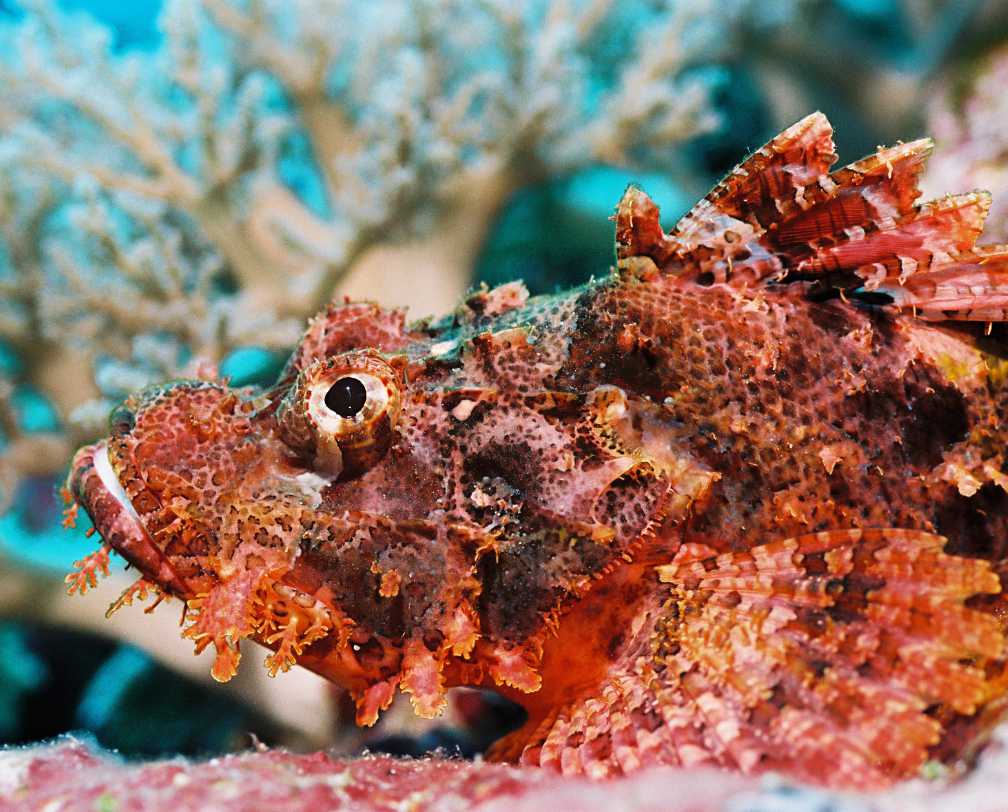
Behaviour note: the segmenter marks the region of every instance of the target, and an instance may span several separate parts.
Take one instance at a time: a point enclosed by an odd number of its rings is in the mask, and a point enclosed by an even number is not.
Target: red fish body
[[[334,304],[313,320],[276,387],[264,392],[208,381],[180,381],[133,396],[112,417],[112,436],[77,453],[69,485],[108,545],[138,567],[146,585],[188,602],[188,638],[217,650],[214,676],[228,680],[239,663],[238,640],[248,636],[268,646],[270,671],[303,665],[349,688],[365,725],[402,689],[423,716],[440,712],[449,685],[494,686],[528,708],[528,724],[496,745],[494,756],[599,777],[654,764],[715,764],[751,772],[771,769],[838,786],[875,786],[914,776],[928,759],[951,761],[968,754],[1002,713],[1006,694],[1004,600],[1008,531],[1008,343],[1001,325],[1008,312],[1008,246],[975,246],[989,202],[980,192],[917,206],[916,183],[929,143],[901,144],[829,175],[834,158],[829,124],[818,113],[791,127],[741,165],[667,235],[649,198],[630,188],[616,211],[618,269],[609,277],[564,294],[530,299],[518,282],[472,295],[451,318],[407,327],[402,314],[363,304]],[[72,583],[83,586],[97,559]]]

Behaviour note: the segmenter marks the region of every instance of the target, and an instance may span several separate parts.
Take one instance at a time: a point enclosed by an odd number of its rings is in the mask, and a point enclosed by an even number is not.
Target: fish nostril
[[[109,420],[110,431],[113,436],[121,436],[130,432],[133,428],[135,424],[135,413],[124,405],[119,405],[110,413]]]

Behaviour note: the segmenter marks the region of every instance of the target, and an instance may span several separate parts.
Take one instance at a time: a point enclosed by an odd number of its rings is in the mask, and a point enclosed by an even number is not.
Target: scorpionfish
[[[1005,715],[1008,552],[1008,246],[977,245],[990,197],[980,191],[919,204],[918,177],[932,145],[927,139],[889,146],[836,172],[831,126],[818,112],[793,125],[749,157],[666,233],[654,202],[631,186],[615,209],[616,265],[607,276],[564,293],[531,297],[521,282],[474,290],[449,317],[408,324],[402,312],[340,300],[312,320],[275,386],[235,388],[217,379],[173,381],[130,396],[111,416],[109,437],[76,453],[68,493],[90,516],[104,543],[68,579],[71,590],[87,589],[115,550],[142,574],[111,609],[148,594],[185,601],[185,638],[216,650],[212,676],[226,681],[236,672],[244,637],[265,645],[270,673],[300,664],[344,687],[356,703],[358,723],[369,726],[402,690],[422,717],[441,712],[450,686],[490,687],[525,706],[528,722],[493,745],[490,757],[603,778],[650,765],[712,765],[849,787],[877,787],[916,775],[927,762],[964,763]]]

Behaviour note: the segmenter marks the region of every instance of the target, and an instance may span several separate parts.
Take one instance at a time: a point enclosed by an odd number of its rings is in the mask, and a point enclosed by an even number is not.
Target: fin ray
[[[895,307],[914,312],[920,318],[931,322],[952,319],[987,322],[1008,321],[1008,245],[982,246],[961,256],[943,267],[913,274],[903,281],[887,277],[876,289],[890,296]]]
[[[990,196],[982,190],[918,204],[919,178],[934,144],[926,138],[883,148],[830,174],[835,157],[830,123],[817,112],[791,126],[740,164],[666,234],[660,226],[658,208],[639,188],[628,189],[616,212],[619,268],[645,278],[662,271],[705,286],[718,283],[740,287],[786,281],[815,282],[812,291],[832,292],[873,305],[886,305],[926,320],[1008,321],[1008,246],[976,246],[990,205]]]
[[[760,230],[781,219],[784,211],[793,206],[795,193],[828,172],[836,159],[830,123],[822,113],[816,112],[789,127],[737,166],[699,203],[678,222],[671,235],[684,246],[695,247],[709,230],[724,215],[749,224]]]
[[[684,545],[671,563],[656,568],[669,591],[644,646],[633,643],[634,654],[590,696],[575,700],[532,736],[522,760],[602,777],[636,766],[643,760],[690,766],[706,764],[736,767],[746,772],[777,770],[813,782],[868,788],[915,775],[942,732],[943,709],[970,715],[991,697],[997,669],[1002,667],[1006,640],[995,618],[966,604],[968,597],[999,592],[1001,583],[987,562],[944,554],[945,538],[924,531],[896,529],[829,530],[769,543],[743,552],[720,553],[701,544]]]

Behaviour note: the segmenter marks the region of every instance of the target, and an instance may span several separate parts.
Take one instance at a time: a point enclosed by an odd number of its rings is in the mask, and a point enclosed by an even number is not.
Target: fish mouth
[[[192,592],[174,570],[167,558],[154,542],[111,464],[107,442],[103,441],[80,449],[74,457],[67,485],[76,502],[87,512],[95,528],[105,543],[140,571],[144,578],[183,598]]]

